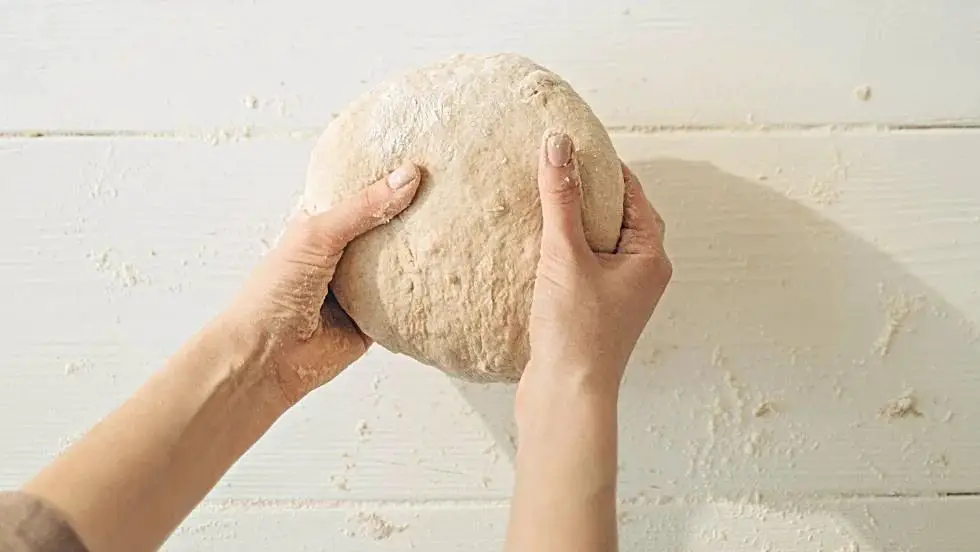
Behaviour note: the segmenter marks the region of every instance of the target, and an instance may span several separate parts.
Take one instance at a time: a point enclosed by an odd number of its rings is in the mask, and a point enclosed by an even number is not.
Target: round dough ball
[[[409,160],[422,167],[422,183],[413,204],[398,217],[350,243],[339,264],[331,287],[339,302],[364,333],[384,347],[468,381],[517,382],[529,358],[528,323],[542,224],[536,177],[541,140],[547,130],[565,131],[574,142],[584,199],[583,215],[587,241],[594,251],[612,252],[617,244],[623,216],[624,186],[620,163],[606,130],[587,105],[561,77],[519,55],[459,55],[380,85],[357,100],[327,128],[315,147],[307,178],[305,205],[310,212],[322,212]]]

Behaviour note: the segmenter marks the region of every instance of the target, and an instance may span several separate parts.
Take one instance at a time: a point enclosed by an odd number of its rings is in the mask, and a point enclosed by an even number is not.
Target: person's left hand
[[[279,241],[253,273],[223,319],[234,330],[261,344],[255,354],[264,357],[256,360],[276,378],[288,403],[293,404],[311,391],[329,381],[366,352],[371,342],[357,327],[328,292],[329,285],[346,246],[360,235],[391,220],[410,204],[419,186],[420,174],[417,167],[407,164],[322,214],[310,215],[302,211],[296,214]]]

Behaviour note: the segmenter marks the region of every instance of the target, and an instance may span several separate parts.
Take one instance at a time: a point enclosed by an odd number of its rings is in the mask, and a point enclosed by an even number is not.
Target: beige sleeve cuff
[[[23,493],[15,492],[0,492],[0,551],[7,552],[87,552],[87,549],[62,514],[39,499]]]

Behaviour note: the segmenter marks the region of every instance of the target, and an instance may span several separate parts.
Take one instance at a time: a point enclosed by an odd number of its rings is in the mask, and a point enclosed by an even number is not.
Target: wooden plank
[[[228,0],[198,3],[175,10],[168,4],[99,0],[8,1],[0,3],[0,52],[6,53],[0,68],[0,131],[178,131],[205,133],[320,128],[358,94],[383,78],[461,52],[518,51],[561,73],[585,96],[605,123],[612,126],[653,125],[686,126],[853,123],[930,124],[976,124],[980,119],[980,5],[970,0],[889,0],[731,1],[540,0],[531,7],[521,0],[459,4],[454,0],[431,0],[421,3],[260,0],[244,3]]]
[[[615,136],[618,149],[633,165],[670,224],[668,246],[676,263],[676,280],[634,356],[622,402],[622,485],[625,498],[775,491],[824,493],[961,492],[979,489],[977,418],[980,301],[976,292],[980,240],[979,131],[948,132],[763,134],[689,133]],[[0,279],[10,291],[0,341],[5,360],[0,395],[0,486],[15,486],[135,388],[183,339],[223,306],[291,208],[302,181],[310,143],[256,139],[211,146],[199,141],[156,139],[0,139],[0,173],[6,201],[0,204]],[[239,463],[212,495],[213,499],[354,500],[496,500],[508,497],[512,483],[512,388],[463,385],[405,359],[378,350],[290,414]],[[900,400],[907,394],[917,402],[902,412]]]
[[[626,505],[620,507],[620,539],[623,552],[657,550],[756,552],[762,550],[793,552],[859,551],[864,552],[902,551],[907,552],[974,552],[980,531],[974,521],[980,510],[980,502],[976,497],[953,499],[923,498],[830,500],[765,503],[714,501],[700,504]],[[307,551],[424,550],[489,552],[500,550],[506,531],[508,510],[506,504],[450,503],[433,506],[405,506],[368,503],[343,507],[316,507],[286,504],[205,506],[193,514],[163,548],[168,552],[207,550],[232,550],[244,552],[284,548]]]

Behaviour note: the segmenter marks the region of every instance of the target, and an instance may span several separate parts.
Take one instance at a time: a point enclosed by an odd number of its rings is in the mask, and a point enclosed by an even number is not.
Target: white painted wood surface
[[[5,0],[0,3],[0,82],[5,90],[0,106],[0,130],[47,131],[181,130],[319,128],[356,95],[384,77],[463,51],[514,51],[527,55],[570,79],[609,126],[652,125],[702,126],[767,124],[888,123],[901,124],[976,123],[980,120],[980,4],[972,0],[833,0],[790,2],[775,0],[554,0],[479,2],[428,0],[413,2],[309,0],[134,2],[123,0]],[[870,86],[871,99],[862,102],[856,89]]]
[[[130,393],[194,330],[222,307],[280,229],[301,188],[313,134],[349,100],[382,77],[462,50],[517,50],[561,72],[593,105],[667,220],[676,279],[632,360],[622,403],[623,550],[976,551],[980,485],[980,291],[980,4],[966,0],[781,2],[758,0],[456,3],[428,0],[407,4],[312,2],[137,3],[106,0],[0,1],[0,280],[8,290],[0,340],[0,487],[15,487]],[[405,359],[374,349],[362,362],[289,414],[234,469],[167,545],[169,550],[499,550],[512,480],[512,388],[463,385]],[[880,410],[908,395],[920,415],[884,418]],[[872,88],[867,101],[854,94],[863,84]]]
[[[976,499],[928,499],[861,498],[852,500],[796,501],[792,505],[719,502],[710,504],[626,505],[619,512],[622,550],[709,552],[757,552],[761,550],[816,552],[838,551],[883,552],[913,550],[974,551],[980,535],[975,523]],[[355,550],[362,551],[430,550],[449,551],[499,551],[507,522],[507,505],[455,504],[451,506],[418,507],[389,505],[343,508],[297,508],[284,505],[257,505],[247,508],[231,505],[202,508],[182,527],[166,550],[173,552],[225,549],[247,552],[285,549],[311,551]]]

